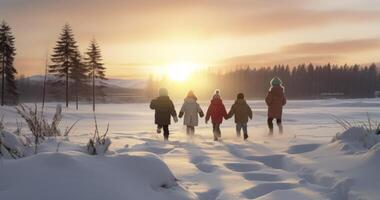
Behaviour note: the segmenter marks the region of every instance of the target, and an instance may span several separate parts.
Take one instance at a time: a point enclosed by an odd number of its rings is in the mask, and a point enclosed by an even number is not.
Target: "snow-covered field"
[[[56,141],[47,141],[53,145],[46,144],[43,153],[23,159],[15,160],[2,160],[0,167],[0,199],[57,199],[198,199],[202,200],[269,199],[378,199],[380,180],[380,145],[376,145],[369,150],[347,138],[332,142],[332,138],[343,129],[332,119],[332,115],[349,120],[367,121],[367,112],[373,120],[380,120],[380,100],[374,99],[363,100],[327,100],[289,101],[284,112],[284,135],[267,136],[266,119],[266,107],[263,101],[250,101],[254,114],[253,120],[249,122],[249,138],[247,142],[236,136],[233,120],[225,121],[222,126],[222,142],[214,142],[210,125],[202,124],[196,128],[195,138],[187,138],[181,121],[177,124],[171,124],[170,142],[164,142],[162,136],[157,134],[153,122],[153,113],[146,104],[105,104],[97,105],[97,118],[100,130],[103,132],[109,122],[110,126],[109,136],[112,140],[111,151],[107,156],[89,156],[82,153],[74,144],[85,145],[94,129],[93,117],[90,105],[81,104],[78,112],[74,108],[64,109],[63,127],[67,126],[80,118],[69,138],[60,144],[57,154],[56,149]],[[16,119],[22,121],[11,107],[2,107],[0,111],[4,118],[7,129],[11,130],[16,127]],[[47,115],[51,117],[56,104],[48,104]],[[202,102],[202,107],[205,111],[209,102]],[[225,102],[228,110],[231,106],[231,102]],[[175,108],[179,109],[182,102],[178,102]]]

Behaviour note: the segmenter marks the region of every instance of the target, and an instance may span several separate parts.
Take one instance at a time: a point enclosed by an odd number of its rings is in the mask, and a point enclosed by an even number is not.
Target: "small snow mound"
[[[332,142],[335,143],[342,143],[344,144],[342,148],[342,150],[348,151],[348,150],[352,151],[353,150],[360,150],[364,148],[366,149],[370,149],[377,144],[380,143],[380,136],[372,133],[361,127],[352,127],[341,133],[339,133],[333,138]]]

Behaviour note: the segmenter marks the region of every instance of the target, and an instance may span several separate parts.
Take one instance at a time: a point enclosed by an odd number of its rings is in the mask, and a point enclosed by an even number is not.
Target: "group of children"
[[[155,110],[155,123],[157,126],[157,133],[161,133],[161,129],[163,132],[165,141],[169,139],[169,126],[171,122],[171,116],[176,124],[179,118],[185,117],[184,118],[183,122],[186,127],[186,134],[193,137],[195,130],[195,126],[198,126],[199,117],[203,118],[204,114],[200,106],[197,102],[197,98],[193,91],[189,91],[187,96],[185,99],[178,116],[173,103],[169,97],[167,89],[161,88],[159,91],[159,96],[151,101],[150,108]],[[245,100],[243,93],[238,93],[236,99],[228,114],[222,100],[219,90],[216,90],[212,98],[206,113],[205,121],[206,125],[210,119],[212,123],[214,138],[215,142],[221,138],[221,133],[220,126],[224,119],[234,118],[236,125],[236,133],[239,138],[241,135],[241,130],[243,130],[243,136],[245,141],[248,137],[247,124],[250,118],[252,120],[252,110]],[[286,103],[286,99],[284,93],[284,88],[281,81],[277,76],[270,81],[270,88],[265,101],[268,107],[268,118],[267,122],[269,130],[269,134],[273,135],[273,121],[275,118],[280,131],[278,132],[283,133],[282,122],[282,108]]]

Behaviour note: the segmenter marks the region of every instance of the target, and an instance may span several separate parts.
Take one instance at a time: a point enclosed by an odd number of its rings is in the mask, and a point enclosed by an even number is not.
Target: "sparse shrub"
[[[110,138],[107,137],[107,135],[109,128],[109,124],[107,124],[107,127],[105,133],[102,135],[99,134],[99,132],[96,117],[95,112],[94,115],[95,129],[93,137],[89,139],[89,141],[87,145],[87,149],[90,155],[101,155],[105,154],[108,150],[108,149],[111,144],[111,142]]]
[[[330,117],[345,130],[347,130],[354,127],[360,127],[370,134],[374,134],[379,135],[380,133],[380,122],[372,120],[369,114],[367,112],[367,119],[366,121],[348,120],[334,116]]]
[[[380,122],[375,121],[371,119],[368,113],[367,116],[367,121],[357,121],[351,120],[351,121],[333,116],[333,120],[343,128],[344,132],[336,134],[333,138],[331,142],[342,141],[348,143],[356,144],[367,149],[370,149],[377,144],[380,143]]]
[[[62,134],[60,128],[59,130],[59,125],[62,119],[62,107],[58,104],[56,108],[56,111],[50,123],[48,121],[45,117],[42,112],[39,112],[37,106],[35,105],[34,109],[21,104],[16,108],[17,111],[25,121],[27,124],[34,137],[35,153],[37,153],[37,148],[39,143],[47,137],[67,136],[78,121],[74,122],[71,127],[66,129]]]
[[[17,111],[26,122],[30,130],[35,137],[43,139],[44,137],[55,136],[60,136],[61,134],[59,130],[58,126],[62,118],[62,109],[60,105],[58,104],[56,108],[56,111],[52,120],[51,124],[49,124],[43,115],[44,114],[39,113],[36,104],[34,109],[28,107],[22,104],[20,104],[16,109]]]

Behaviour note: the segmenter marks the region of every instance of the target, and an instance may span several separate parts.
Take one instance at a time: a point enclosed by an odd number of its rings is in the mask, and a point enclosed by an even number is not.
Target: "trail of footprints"
[[[255,199],[268,194],[274,191],[281,190],[287,190],[295,188],[300,186],[296,183],[281,182],[284,181],[279,175],[270,173],[262,173],[257,171],[267,168],[276,170],[280,170],[289,171],[284,168],[284,163],[285,155],[277,154],[270,155],[264,156],[246,156],[247,154],[239,147],[235,145],[226,145],[228,152],[237,157],[246,160],[251,161],[246,163],[226,163],[225,166],[229,169],[236,172],[243,172],[242,175],[246,181],[258,181],[263,182],[256,185],[243,191],[242,194],[245,198],[250,199]]]
[[[158,154],[165,154],[176,149],[176,147],[184,147],[190,154],[190,163],[194,164],[195,167],[202,172],[207,174],[215,172],[216,169],[223,167],[235,173],[240,173],[243,178],[248,181],[252,181],[256,182],[254,186],[241,192],[242,196],[248,199],[255,199],[263,196],[278,190],[287,190],[299,187],[299,183],[292,183],[286,182],[277,174],[266,172],[259,172],[262,171],[271,171],[282,170],[291,173],[290,169],[285,169],[284,162],[286,155],[280,154],[275,154],[263,156],[258,156],[252,155],[245,151],[246,146],[230,144],[225,144],[222,146],[213,147],[213,149],[224,150],[228,152],[239,160],[244,160],[241,162],[227,162],[220,166],[212,164],[211,159],[201,147],[192,144],[172,143],[172,146],[168,148],[167,146],[163,147],[152,146],[144,144],[144,150]],[[200,200],[214,200],[218,198],[223,189],[214,188],[197,194]],[[293,154],[314,150],[318,145],[308,145],[306,149],[300,145],[289,148],[288,153]],[[153,141],[146,141],[147,144]]]
[[[253,161],[249,163],[225,163],[224,166],[228,169],[235,172],[241,173],[245,180],[250,181],[259,181],[265,183],[260,183],[250,188],[243,191],[242,194],[245,198],[250,199],[255,199],[277,190],[286,190],[291,189],[297,187],[297,184],[292,183],[280,182],[283,179],[279,175],[275,174],[257,172],[266,167],[265,163],[263,164]]]
[[[276,154],[265,156],[244,156],[246,155],[243,151],[241,146],[235,145],[230,145],[226,144],[227,151],[234,156],[247,161],[240,162],[232,162],[224,163],[223,167],[235,173],[240,173],[245,180],[259,182],[259,183],[252,187],[241,192],[243,196],[248,199],[255,199],[268,194],[274,191],[281,190],[289,190],[298,187],[297,183],[282,182],[284,181],[279,175],[260,171],[264,169],[285,170],[283,164],[285,155]],[[212,165],[209,157],[202,154],[203,155],[191,156],[190,161],[192,163],[201,171],[205,173],[210,173],[214,172],[216,168],[221,166]],[[198,193],[198,197],[202,200],[212,200],[217,199],[221,191],[217,189],[211,189],[202,193]]]

